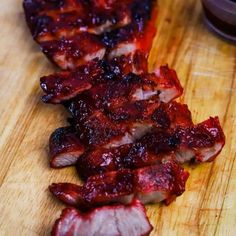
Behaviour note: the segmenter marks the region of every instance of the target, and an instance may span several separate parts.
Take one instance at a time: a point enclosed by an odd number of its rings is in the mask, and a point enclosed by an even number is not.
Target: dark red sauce
[[[205,14],[205,21],[208,27],[213,31],[219,35],[232,42],[236,43],[236,1],[234,0],[202,0],[203,7]]]

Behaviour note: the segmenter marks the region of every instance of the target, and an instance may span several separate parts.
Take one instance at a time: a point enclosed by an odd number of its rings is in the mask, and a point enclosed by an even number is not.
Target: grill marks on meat
[[[56,64],[63,69],[73,69],[80,65],[92,60],[96,58],[101,59],[106,55],[110,59],[124,55],[130,54],[134,55],[137,50],[147,55],[150,49],[156,30],[152,23],[155,22],[157,15],[156,5],[155,1],[151,0],[101,1],[86,1],[66,0],[54,1],[46,0],[42,1],[38,0],[24,0],[23,4],[28,25],[34,38],[40,45],[43,51],[47,56],[51,60]]]
[[[87,180],[83,186],[76,185],[67,183],[53,184],[49,187],[52,194],[65,203],[69,205],[79,207],[83,209],[101,205],[119,202],[127,204],[131,202],[134,197],[138,199],[143,203],[155,203],[163,201],[169,203],[177,196],[181,195],[185,189],[185,184],[189,175],[183,168],[176,163],[169,160],[157,165],[142,168],[135,170],[126,169],[114,172],[110,172],[100,175],[96,175],[89,178]]]
[[[103,61],[93,61],[85,66],[78,67],[77,70],[70,72],[64,72],[42,77],[40,81],[41,86],[46,95],[43,96],[43,101],[50,103],[60,103],[77,97],[80,93],[86,92],[96,102],[97,109],[105,106],[112,106],[112,102],[118,106],[119,99],[125,99],[126,102],[130,101],[147,100],[155,97],[166,103],[180,96],[184,92],[180,84],[175,71],[166,66],[159,67],[154,73],[145,73],[138,75],[133,73],[125,68],[128,72],[127,74],[123,73],[124,68],[122,64],[115,62],[107,63]],[[101,106],[97,106],[98,102]]]
[[[203,162],[212,161],[219,153],[222,149],[225,143],[225,138],[221,128],[217,117],[215,118],[211,118],[195,126],[186,126],[182,123],[176,124],[175,128],[156,129],[146,134],[134,143],[121,146],[117,148],[102,148],[91,150],[86,152],[78,159],[77,166],[78,173],[85,179],[93,175],[106,173],[111,171],[115,171],[128,168],[129,169],[134,169],[157,164],[164,160],[173,160],[182,164],[193,159],[197,162]]]
[[[52,232],[52,236],[78,235],[83,236],[101,236],[105,235],[110,236],[118,235],[123,236],[128,236],[132,235],[141,236],[145,236],[149,235],[153,228],[149,222],[146,215],[146,211],[143,205],[137,200],[133,200],[131,204],[127,206],[119,205],[101,207],[91,211],[87,213],[80,213],[77,209],[73,208],[68,208],[64,209],[59,219],[55,223]]]

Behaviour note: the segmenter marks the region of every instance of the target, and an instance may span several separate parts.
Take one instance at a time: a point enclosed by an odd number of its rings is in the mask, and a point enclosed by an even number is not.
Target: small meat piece
[[[87,65],[78,67],[77,70],[71,72],[67,71],[60,72],[52,75],[42,77],[40,80],[40,85],[43,90],[46,94],[42,98],[43,102],[59,103],[68,100],[89,89],[96,83],[98,83],[103,80],[104,71],[101,65],[102,62],[92,61]]]
[[[132,103],[126,103],[123,107],[119,107],[110,111],[108,116],[114,121],[120,122],[129,121],[127,122],[134,121],[142,121],[148,123],[154,123],[153,126],[163,128],[167,128],[179,126],[188,126],[193,125],[192,121],[192,117],[187,105],[178,103],[174,101],[169,103],[163,103],[148,101],[140,101]]]
[[[72,208],[68,208],[64,209],[59,219],[54,224],[51,236],[67,236],[71,235],[90,236],[118,236],[148,236],[153,228],[150,223],[146,215],[146,211],[143,205],[137,200],[133,200],[131,204],[126,206],[121,205],[107,206],[98,208],[91,211],[87,213],[81,213],[76,209]]]
[[[220,124],[218,117],[213,118],[211,116],[209,119],[201,123],[196,125],[186,126],[177,126],[169,131],[165,132],[161,132],[157,129],[145,135],[136,142],[146,147],[148,150],[158,154],[161,152],[165,153],[169,151],[174,151],[175,160],[180,163],[184,163],[189,161],[193,159],[198,162],[203,162],[212,161],[221,151],[224,146],[225,142],[225,137]]]
[[[154,73],[155,73],[157,79],[158,77],[159,79],[159,84],[158,82],[160,93],[160,95],[159,96],[161,101],[167,103],[172,100],[181,96],[183,92],[183,88],[182,87],[175,71],[176,70],[170,69],[169,68],[167,64],[166,66],[162,66],[159,68],[155,69]],[[154,78],[156,78],[155,77],[151,77]]]
[[[57,40],[47,41],[41,43],[41,48],[44,54],[52,61],[62,69],[65,70],[70,69],[68,70],[73,70],[79,66],[84,65],[95,59],[99,59],[99,60],[103,59],[105,54],[106,50],[104,46],[95,35],[93,35],[86,33],[81,33],[69,38]]]
[[[136,50],[135,53],[130,53],[119,57],[115,57],[109,60],[111,71],[118,71],[125,75],[130,73],[131,72],[138,75],[149,72],[148,71],[148,64],[147,55],[141,51],[140,50]]]
[[[128,204],[135,197],[139,199],[144,203],[155,203],[163,201],[169,203],[177,196],[181,195],[185,190],[185,184],[189,175],[183,168],[173,161],[169,160],[159,164],[131,171],[127,169],[115,172],[110,172],[100,175],[93,176],[87,179],[87,180],[83,186],[79,186],[72,184],[65,183],[57,184],[53,184],[49,187],[52,194],[65,203],[74,206],[83,208],[87,208],[116,202],[120,202]]]
[[[179,149],[176,153],[178,157],[178,161],[181,163],[188,161],[194,157],[197,162],[208,162],[213,161],[216,157],[222,150],[225,144],[225,136],[221,127],[218,116],[213,118],[211,116],[209,119],[193,127],[185,129],[181,128],[177,129],[177,137],[181,140],[181,144]]]
[[[50,138],[49,142],[50,158],[50,166],[54,168],[59,168],[67,166],[73,165],[77,162],[79,157],[84,153],[85,149],[83,145],[79,139],[76,133],[72,127],[64,127],[58,129],[54,131]]]
[[[152,0],[138,0],[133,2],[133,12],[132,19],[133,19],[131,23],[125,26],[112,31],[104,33],[102,37],[102,40],[108,49],[108,58],[109,60],[115,57],[119,57],[120,56],[129,54],[133,54],[137,51],[142,51],[147,57],[152,45],[153,39],[156,33],[156,29],[155,24],[157,17],[157,11],[156,2]]]
[[[157,203],[163,201],[168,205],[178,196],[182,195],[185,190],[185,184],[189,176],[189,173],[176,163],[170,160],[168,161],[163,161],[163,164],[142,168],[135,170],[134,179],[134,183],[136,195],[134,196],[138,199],[144,204],[153,203]]]
[[[127,204],[131,202],[134,196],[133,173],[127,169],[116,172],[111,172],[101,175],[91,176],[86,182],[83,186],[67,183],[63,183],[53,184],[49,186],[49,189],[53,195],[54,195],[63,202],[71,206],[78,206],[81,210],[86,210],[92,207],[113,203],[120,202],[124,204]]]

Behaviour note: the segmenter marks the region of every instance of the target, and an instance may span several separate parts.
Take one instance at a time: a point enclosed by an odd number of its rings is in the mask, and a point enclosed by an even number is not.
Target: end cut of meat
[[[107,206],[98,208],[91,211],[87,213],[81,213],[76,209],[72,208],[68,208],[64,209],[59,219],[55,223],[51,235],[54,236],[69,236],[73,235],[88,236],[118,236],[148,236],[153,228],[150,223],[146,215],[146,211],[143,205],[137,200],[133,200],[132,204],[125,206],[121,205]]]
[[[97,1],[88,1],[66,0],[55,1],[47,0],[24,0],[23,6],[25,11],[26,20],[29,27],[34,38],[48,58],[63,69],[73,69],[96,58],[100,59],[104,58],[112,59],[112,58],[130,54],[134,55],[136,51],[142,51],[146,57],[149,52],[156,29],[154,25],[157,15],[156,4],[155,0]]]
[[[53,132],[53,133],[50,138],[49,142],[50,158],[50,166],[54,168],[58,168],[73,165],[77,162],[79,157],[84,153],[85,149],[83,145],[80,141],[72,127],[62,127],[64,128],[59,128]]]
[[[135,170],[131,170],[127,169],[115,172],[111,172],[94,176],[88,178],[84,185],[80,186],[68,183],[54,184],[50,185],[50,191],[60,200],[69,205],[78,207],[82,209],[101,205],[114,203],[118,202],[128,204],[135,197],[139,199],[144,204],[164,201],[168,204],[175,199],[176,196],[180,196],[185,190],[185,184],[189,175],[183,168],[173,161],[169,160],[170,161],[164,161],[157,165],[146,167]]]
[[[118,64],[117,61],[106,63],[102,61],[91,61],[88,65],[77,68],[77,70],[70,72],[62,72],[47,76],[42,77],[40,81],[41,87],[46,94],[42,98],[44,102],[58,104],[70,100],[82,93],[87,92],[90,97],[96,100],[96,103],[104,103],[109,104],[113,101],[117,104],[117,99],[125,99],[129,101],[146,100],[156,98],[166,103],[182,95],[183,91],[175,71],[166,66],[162,66],[153,73],[144,73],[137,75],[130,70],[126,75],[122,71],[126,65],[122,65],[123,61]]]

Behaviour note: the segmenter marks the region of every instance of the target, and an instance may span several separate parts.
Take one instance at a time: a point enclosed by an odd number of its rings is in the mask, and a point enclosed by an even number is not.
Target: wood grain
[[[176,69],[178,73],[185,91],[181,101],[187,103],[192,111],[195,122],[199,122],[211,116],[219,115],[227,138],[226,146],[220,156],[213,163],[186,167],[191,173],[186,192],[168,207],[163,205],[147,206],[148,214],[154,227],[153,235],[236,235],[236,164],[235,160],[236,146],[235,138],[236,120],[236,47],[216,37],[207,30],[202,22],[202,13],[200,1],[194,0],[166,0],[160,2],[160,8],[158,24],[158,31],[150,57],[150,69],[157,65],[167,63]],[[68,168],[60,171],[49,169],[47,155],[47,144],[50,133],[56,128],[65,123],[66,115],[62,108],[42,104],[40,100],[39,77],[55,71],[52,65],[47,61],[31,38],[24,21],[21,4],[21,0],[1,0],[0,20],[1,24],[0,39],[0,155],[1,159],[0,178],[0,235],[49,235],[52,224],[64,206],[56,201],[49,195],[47,188],[50,183],[60,181],[79,182],[73,168]]]

